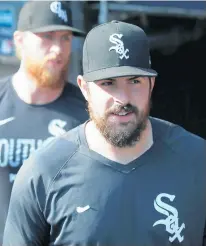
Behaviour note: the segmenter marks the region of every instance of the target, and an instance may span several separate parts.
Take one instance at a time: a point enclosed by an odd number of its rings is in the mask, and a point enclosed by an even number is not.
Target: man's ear
[[[13,35],[14,44],[15,46],[17,59],[18,57],[21,61],[22,54],[23,40],[23,32],[19,31],[15,31]]]
[[[151,93],[152,93],[155,83],[155,77],[152,77],[150,78],[151,82]]]
[[[85,99],[88,101],[88,86],[87,82],[83,79],[83,77],[84,76],[78,75],[77,79],[77,83]]]

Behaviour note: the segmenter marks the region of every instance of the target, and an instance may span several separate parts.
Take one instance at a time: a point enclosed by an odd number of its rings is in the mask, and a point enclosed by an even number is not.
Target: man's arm
[[[3,246],[35,246],[46,245],[47,243],[49,232],[49,227],[45,220],[43,212],[44,206],[44,201],[46,197],[43,181],[42,181],[41,177],[33,167],[35,166],[35,161],[31,158],[24,163],[16,177],[12,191],[8,214],[5,227],[3,239]]]
[[[34,151],[20,169],[16,177],[12,191],[8,214],[3,239],[3,246],[43,246],[49,245],[50,226],[47,221],[50,211],[50,204],[46,202],[50,193],[50,189],[57,174],[64,164],[76,150],[77,146],[64,138],[60,137],[61,138],[54,138],[54,140],[44,144],[39,149]],[[60,153],[57,155],[54,153]]]

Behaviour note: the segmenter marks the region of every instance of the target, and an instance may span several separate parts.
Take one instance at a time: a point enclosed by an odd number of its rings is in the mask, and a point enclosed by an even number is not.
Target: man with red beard
[[[117,21],[113,21],[96,27],[89,32],[85,40],[83,51],[83,76],[78,76],[78,84],[88,104],[90,120],[70,131],[62,137],[58,137],[47,146],[35,152],[25,163],[18,174],[14,184],[6,226],[3,246],[44,245],[72,245],[149,246],[184,245],[202,246],[203,242],[206,212],[206,165],[205,140],[188,132],[179,126],[150,116],[150,101],[157,74],[151,67],[148,38],[142,29],[134,25]],[[55,158],[51,157],[55,151],[59,154]]]
[[[85,101],[77,86],[67,82],[69,61],[71,52],[71,44],[73,36],[85,37],[84,32],[73,27],[71,20],[71,12],[66,1],[28,1],[20,11],[17,29],[14,33],[14,41],[16,48],[17,54],[21,61],[19,70],[12,76],[1,81],[0,86],[0,149],[1,153],[0,164],[0,243],[1,246],[3,229],[11,188],[17,172],[25,159],[27,159],[31,152],[38,148],[45,142],[49,141],[53,138],[60,135],[82,123],[88,118]]]

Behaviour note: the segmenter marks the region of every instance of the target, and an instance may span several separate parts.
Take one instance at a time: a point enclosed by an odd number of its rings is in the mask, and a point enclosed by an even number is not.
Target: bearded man
[[[150,116],[151,97],[157,75],[156,71],[152,69],[149,52],[149,40],[145,33],[140,27],[120,21],[113,21],[94,27],[88,34],[83,45],[83,75],[78,76],[78,84],[87,102],[90,119],[61,137],[57,137],[50,144],[35,152],[23,165],[14,183],[4,236],[3,246],[45,245],[124,246],[141,246],[192,245],[197,246],[204,245],[206,209],[206,167],[205,140],[172,123],[159,119]],[[53,157],[55,150],[59,154]]]

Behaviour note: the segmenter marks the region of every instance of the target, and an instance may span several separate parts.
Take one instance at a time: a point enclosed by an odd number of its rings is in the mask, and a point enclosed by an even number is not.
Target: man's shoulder
[[[187,149],[187,151],[189,150],[194,153],[194,152],[198,153],[204,153],[205,151],[206,144],[206,140],[199,136],[194,134],[182,127],[176,124],[172,123],[168,121],[155,118],[152,117],[151,119],[153,130],[154,138],[155,138],[161,141],[166,144],[170,147],[175,150],[184,151]]]
[[[12,75],[11,75],[4,77],[0,78],[0,85],[7,83],[9,81],[11,81],[12,77]]]
[[[12,76],[8,76],[6,77],[0,78],[0,96],[2,96],[7,89],[8,87],[8,85],[11,81]]]
[[[32,179],[36,180],[41,179],[47,188],[58,173],[67,163],[73,155],[77,152],[80,145],[79,134],[79,129],[81,126],[76,127],[69,131],[64,135],[60,137],[55,137],[51,140],[43,145],[38,149],[33,152],[28,159],[24,162],[17,175],[18,180],[23,178],[21,177],[27,177],[27,180]]]
[[[31,154],[31,158],[35,161],[35,165],[38,169],[40,173],[41,171],[43,174],[51,172],[51,176],[55,175],[59,170],[71,157],[78,149],[80,145],[79,134],[79,128],[83,125],[81,125],[72,129],[62,136],[56,137],[53,139],[48,143],[43,144],[43,146],[39,149],[34,152],[33,157]]]

